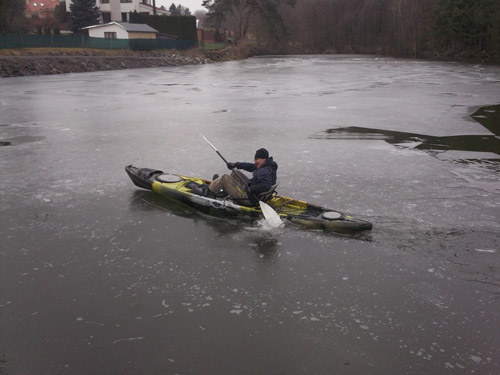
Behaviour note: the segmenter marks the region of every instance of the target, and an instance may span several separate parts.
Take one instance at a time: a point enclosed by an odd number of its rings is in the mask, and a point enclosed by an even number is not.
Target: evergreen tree
[[[479,47],[482,51],[490,48],[492,43],[494,31],[494,25],[498,22],[498,18],[496,19],[495,0],[478,0],[473,16],[473,20],[474,26],[472,38],[475,46]]]
[[[439,7],[436,15],[435,30],[436,35],[443,45],[447,45],[455,52],[469,48],[482,50],[487,49],[492,42],[496,21],[495,23],[496,12],[494,0],[440,0]]]
[[[173,2],[169,8],[170,14],[173,15],[179,15],[177,7]]]
[[[59,35],[60,35],[61,28],[62,29],[67,29],[70,23],[69,14],[66,9],[66,3],[65,1],[61,1],[54,9],[54,34]]]
[[[497,1],[494,7],[494,12],[492,16],[492,25],[490,29],[491,36],[492,40],[492,43],[491,50],[496,54],[497,58],[500,58],[500,2]]]
[[[99,24],[100,14],[99,9],[96,5],[95,0],[74,0],[70,6],[71,13],[72,31],[75,32],[81,32],[81,28],[89,26]]]
[[[5,0],[0,0],[0,33],[5,32],[6,26],[5,14],[4,5]]]
[[[54,9],[54,15],[56,19],[60,24],[64,24],[69,22],[69,14],[66,10],[66,3],[65,1],[61,1]]]

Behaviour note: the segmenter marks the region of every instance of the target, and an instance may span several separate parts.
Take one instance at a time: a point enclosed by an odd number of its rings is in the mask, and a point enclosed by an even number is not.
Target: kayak
[[[161,170],[146,168],[138,168],[131,165],[124,167],[128,175],[136,186],[147,190],[151,190],[165,197],[185,204],[210,215],[233,215],[255,217],[262,217],[262,212],[259,206],[251,207],[239,204],[230,197],[207,197],[195,193],[194,185],[209,184],[211,181],[200,178],[188,177],[177,174],[166,173]],[[275,193],[265,202],[276,211],[281,218],[312,229],[322,229],[343,232],[371,230],[372,226],[371,222],[355,218],[339,211],[325,208],[303,201],[279,195]]]

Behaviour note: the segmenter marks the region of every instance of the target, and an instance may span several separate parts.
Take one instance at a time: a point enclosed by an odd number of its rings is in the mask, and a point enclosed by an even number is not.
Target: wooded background
[[[207,22],[214,27],[233,30],[236,42],[251,39],[259,49],[288,53],[375,53],[409,57],[422,57],[446,55],[452,56],[463,55],[479,56],[483,55],[500,57],[500,0],[207,0],[203,3],[208,10]]]
[[[388,55],[404,57],[470,58],[500,62],[500,0],[205,0],[203,4],[209,12],[196,11],[195,15],[203,26],[216,28],[220,34],[231,35],[235,43],[250,48],[252,54],[265,53],[355,53]],[[83,26],[94,24],[99,21],[85,19],[85,14],[66,14],[64,3],[58,6],[51,17],[26,16],[26,0],[0,0],[0,33],[55,33],[68,23],[77,31]],[[95,5],[93,0],[73,0],[74,4],[85,3],[89,13]]]

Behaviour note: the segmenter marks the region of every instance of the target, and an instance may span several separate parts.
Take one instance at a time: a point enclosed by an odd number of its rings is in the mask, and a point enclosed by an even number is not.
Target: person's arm
[[[245,170],[249,172],[253,172],[256,168],[256,167],[254,163],[236,162],[238,163],[234,163],[234,165],[236,168]]]

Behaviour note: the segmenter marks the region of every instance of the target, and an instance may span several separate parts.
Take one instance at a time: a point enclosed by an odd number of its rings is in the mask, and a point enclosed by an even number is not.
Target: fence
[[[69,35],[65,36],[61,35],[49,35],[27,34],[0,34],[0,49],[33,48],[55,47],[58,48],[89,48],[89,38],[83,35]]]
[[[0,49],[33,48],[86,48],[109,49],[122,49],[143,50],[166,49],[176,49],[181,50],[195,48],[197,45],[197,41],[181,40],[153,39],[117,39],[91,38],[84,35],[43,35],[21,34],[0,34]]]

